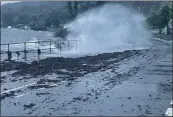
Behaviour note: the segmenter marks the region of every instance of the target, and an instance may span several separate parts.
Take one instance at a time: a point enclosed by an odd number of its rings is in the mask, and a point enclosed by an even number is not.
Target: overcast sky
[[[20,1],[1,1],[1,4],[11,3],[18,2]]]

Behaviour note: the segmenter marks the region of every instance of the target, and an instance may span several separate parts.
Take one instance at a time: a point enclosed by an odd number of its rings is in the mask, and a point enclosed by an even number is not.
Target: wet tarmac
[[[144,116],[159,116],[164,115],[172,99],[172,45],[167,44],[154,40],[152,40],[153,46],[150,50],[128,51],[120,53],[101,54],[97,56],[89,57],[81,57],[76,59],[64,58],[49,58],[41,60],[39,64],[34,62],[30,64],[22,63],[3,63],[2,68],[3,77],[1,75],[1,116],[7,116],[29,115],[32,116],[36,115],[39,116],[50,116],[48,115],[57,116],[80,116],[84,115],[91,116],[124,116],[128,115],[137,116],[143,115]]]

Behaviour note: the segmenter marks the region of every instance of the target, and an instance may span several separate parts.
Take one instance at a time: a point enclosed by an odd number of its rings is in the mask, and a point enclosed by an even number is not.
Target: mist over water
[[[91,10],[80,15],[72,22],[66,25],[65,27],[66,27],[72,32],[66,37],[70,40],[75,39],[79,40],[78,42],[78,46],[77,53],[95,53],[110,52],[114,52],[127,50],[142,49],[147,48],[150,46],[148,42],[149,42],[148,37],[150,37],[150,34],[145,27],[146,23],[145,22],[145,17],[141,14],[138,13],[138,12],[123,6],[115,4],[107,4],[103,6],[102,7]]]

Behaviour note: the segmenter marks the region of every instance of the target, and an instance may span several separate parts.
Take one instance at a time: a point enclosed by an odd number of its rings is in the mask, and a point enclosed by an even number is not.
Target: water
[[[65,27],[67,27],[72,32],[68,35],[68,39],[77,39],[79,40],[78,45],[78,53],[95,53],[112,52],[128,50],[148,48],[149,44],[149,42],[148,38],[151,36],[149,32],[146,28],[145,17],[141,14],[137,12],[132,9],[127,8],[120,5],[112,4],[107,4],[99,8],[95,9],[94,9],[83,14],[78,16],[74,21],[66,25]]]
[[[1,29],[1,43],[7,43],[20,42],[24,42],[35,41],[40,39],[41,40],[47,40],[52,37],[52,34],[50,32],[46,31],[41,31],[25,30],[9,29]]]
[[[1,29],[1,44],[14,43],[30,42],[39,41],[46,41],[51,40],[53,35],[52,34],[52,33],[45,31],[41,31],[25,30],[9,29]],[[20,51],[24,49],[24,44],[17,44],[13,45],[10,45],[10,50],[13,51],[13,50]],[[29,49],[37,49],[38,45],[33,43],[29,43],[31,44],[27,44],[26,48]],[[7,50],[7,46],[5,45],[1,46],[2,50]]]
[[[41,31],[25,30],[9,29],[1,29],[1,44],[14,43],[30,42],[39,41],[47,41],[52,39],[53,37],[52,33],[47,31]],[[14,45],[10,45],[10,51],[23,51],[24,49],[24,44],[16,44]],[[26,47],[27,50],[36,50],[38,48],[38,44],[30,43],[31,44],[27,44]],[[31,54],[27,54],[27,59],[29,60],[34,59],[34,60],[38,58],[37,54],[31,53],[33,54],[29,53]],[[49,43],[45,43],[39,47],[42,49],[43,48],[49,48]],[[1,48],[2,51],[7,51],[7,45],[2,45]],[[1,54],[1,60],[3,60],[7,58],[7,54]],[[17,60],[17,55],[14,53],[13,52],[12,60]],[[24,56],[22,52],[21,55],[19,58],[19,60],[23,60],[23,58]]]

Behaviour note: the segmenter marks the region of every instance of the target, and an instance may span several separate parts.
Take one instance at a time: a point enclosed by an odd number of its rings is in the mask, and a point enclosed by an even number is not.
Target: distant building
[[[24,29],[29,30],[30,28],[31,27],[25,26],[24,25]]]
[[[12,29],[12,27],[10,26],[8,26],[7,29]]]

